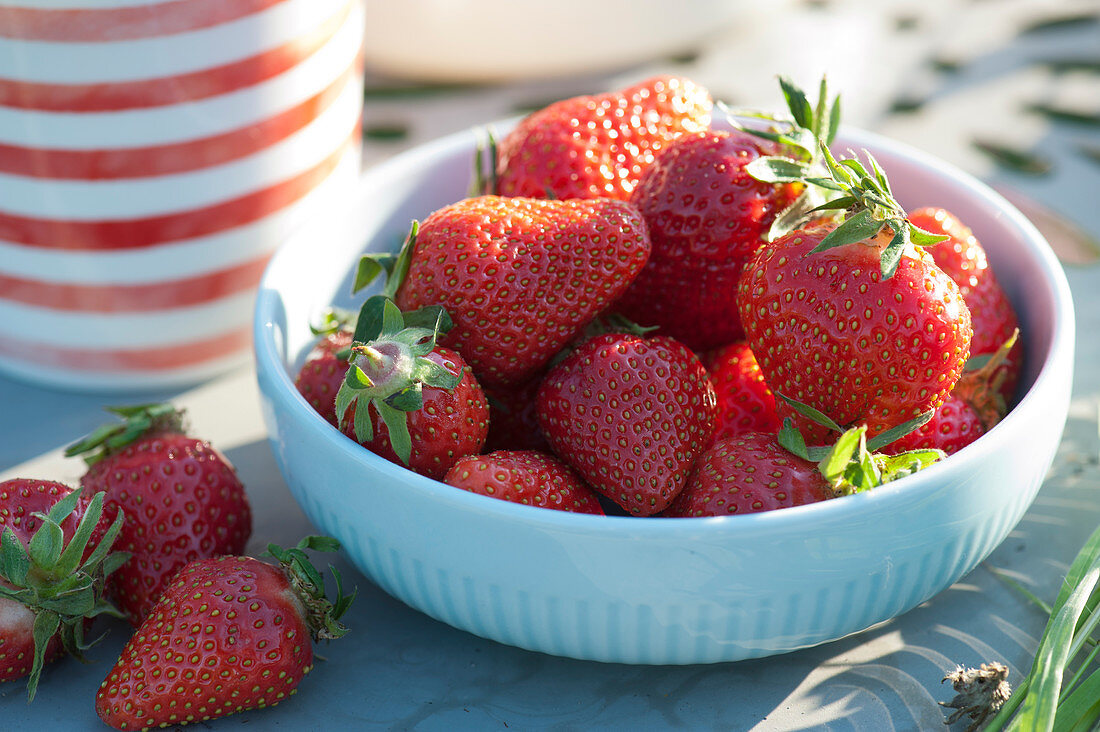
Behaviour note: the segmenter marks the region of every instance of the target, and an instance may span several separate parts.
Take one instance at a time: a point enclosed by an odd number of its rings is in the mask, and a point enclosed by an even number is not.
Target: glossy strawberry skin
[[[956,282],[971,313],[973,333],[971,356],[994,354],[1010,337],[1019,325],[1017,316],[1011,303],[989,264],[985,251],[971,230],[956,216],[945,209],[936,207],[925,207],[910,212],[908,218],[916,225],[934,234],[947,235],[947,239],[928,248],[937,265]],[[1002,369],[1004,375],[1000,391],[1010,403],[1016,389],[1023,357],[1023,338],[1015,343]]]
[[[0,482],[0,531],[11,527],[15,537],[26,547],[42,522],[32,514],[39,513],[48,514],[53,505],[73,491],[63,483],[45,480],[16,478]],[[33,630],[34,615],[26,606],[12,599],[0,598],[0,682],[15,680],[27,676],[31,671],[34,651]],[[75,510],[60,524],[66,544],[71,540],[86,509],[88,501],[82,494]],[[59,635],[55,635],[46,647],[45,664],[53,661],[60,655],[62,648]],[[89,542],[85,557],[94,549],[107,525],[101,520]]]
[[[324,336],[309,353],[295,380],[295,386],[317,412],[327,421],[334,426],[338,425],[335,407],[335,397],[343,381],[348,368],[347,358],[340,358],[338,354],[351,346],[352,335],[349,331],[339,330]]]
[[[818,409],[843,427],[866,424],[871,437],[937,407],[954,387],[968,358],[971,335],[970,315],[956,284],[925,255],[903,256],[892,278],[882,278],[880,252],[890,237],[849,244],[810,254],[833,227],[827,224],[796,231],[764,247],[747,266],[738,290],[738,306],[749,344],[772,391]],[[811,443],[822,444],[830,439],[829,431],[796,413],[784,401],[777,404],[780,418],[790,417]]]
[[[503,196],[569,198],[604,198],[628,199],[642,172],[667,143],[682,133],[703,130],[709,126],[712,102],[707,91],[684,78],[661,76],[615,92],[582,96],[556,102],[528,116],[500,142],[498,166],[499,193]]]
[[[696,350],[714,348],[743,338],[744,334],[736,309],[736,286],[745,263],[764,244],[764,238],[777,214],[794,202],[801,191],[801,184],[764,184],[746,173],[745,166],[762,156],[784,156],[784,147],[743,132],[710,131],[683,135],[669,144],[643,173],[638,186],[630,198],[645,218],[652,244],[651,258],[615,308],[643,326],[660,326],[660,333],[675,338]]]
[[[272,706],[293,693],[303,676],[312,669],[313,660],[310,630],[303,617],[303,611],[282,570],[255,559],[233,555],[198,560],[185,565],[126,645],[96,694],[96,711],[105,723],[117,729],[140,729],[208,720],[245,710]]]
[[[462,457],[448,472],[443,482],[470,492],[516,503],[576,513],[604,515],[597,496],[569,466],[549,454],[537,451],[502,451],[481,455]]]
[[[952,454],[972,443],[984,434],[986,430],[979,414],[971,405],[953,393],[937,408],[931,420],[912,432],[895,441],[883,449],[884,453],[893,454],[909,450],[926,449],[939,449],[948,454]]]
[[[592,487],[634,515],[647,516],[662,511],[686,483],[695,460],[711,441],[716,400],[705,370],[697,356],[679,342],[666,337],[643,338],[635,335],[607,334],[582,343],[546,375],[538,394],[538,420],[555,454],[573,467]]]
[[[461,201],[431,214],[420,226],[407,273],[396,294],[395,303],[405,312],[429,305],[443,305],[455,326],[440,342],[461,353],[480,382],[490,386],[519,384],[535,376],[588,322],[618,298],[648,260],[650,244],[643,219],[631,204],[612,200],[560,201],[485,196]]]
[[[737,436],[749,432],[777,433],[782,425],[776,410],[775,396],[768,387],[758,364],[747,343],[737,342],[703,354],[702,359],[707,368],[716,394],[717,406],[714,437],[715,441]]]
[[[718,441],[699,458],[688,485],[661,516],[668,517],[699,517],[749,514],[824,501],[834,496],[827,482],[818,471],[817,466],[790,453],[778,443],[775,435],[756,431]]]
[[[463,376],[457,387],[451,390],[428,386],[422,387],[423,407],[419,410],[408,413],[407,425],[413,442],[408,469],[435,479],[441,479],[458,458],[482,451],[488,431],[489,409],[485,395],[466,363],[458,353],[442,346],[438,346],[426,357],[446,367],[449,373]],[[375,410],[371,408],[373,438],[361,444],[370,451],[394,463],[405,465],[394,451],[390,442],[388,429]],[[354,441],[354,413],[359,404],[353,404],[349,409],[343,432]]]
[[[133,625],[140,625],[176,572],[191,560],[242,552],[251,533],[252,519],[245,489],[229,461],[207,442],[172,431],[152,432],[93,464],[80,480],[87,494],[105,490],[104,518],[112,521],[121,509],[126,519],[113,548],[132,553],[132,558],[108,578],[108,592]]]

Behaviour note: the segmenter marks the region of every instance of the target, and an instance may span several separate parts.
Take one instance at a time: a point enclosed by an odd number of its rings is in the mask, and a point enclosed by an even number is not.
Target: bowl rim
[[[824,521],[839,522],[849,516],[856,521],[872,507],[920,497],[921,487],[938,481],[965,460],[973,464],[998,448],[991,435],[1001,434],[1056,386],[1053,382],[1063,371],[1066,360],[1072,362],[1075,336],[1072,297],[1064,270],[1041,233],[1016,207],[977,178],[950,163],[907,144],[866,130],[843,126],[839,138],[852,146],[884,151],[934,175],[955,179],[984,204],[998,210],[1021,235],[1032,263],[1053,294],[1051,342],[1032,385],[1002,422],[969,446],[918,473],[866,492],[775,511],[727,516],[681,518],[640,523],[639,517],[583,514],[518,504],[465,491],[416,473],[365,450],[325,421],[298,391],[272,337],[276,327],[271,313],[279,297],[273,281],[295,247],[294,242],[309,238],[308,224],[278,249],[266,267],[259,286],[254,313],[254,356],[262,392],[266,374],[272,377],[274,387],[266,395],[295,422],[321,438],[336,437],[334,445],[345,457],[387,479],[405,484],[436,503],[479,513],[498,514],[502,519],[551,531],[642,530],[656,538],[668,539],[720,532],[735,532],[740,535],[773,531],[777,521],[786,530],[807,529]],[[413,169],[444,154],[474,144],[479,128],[507,129],[518,116],[455,132],[409,149],[363,171],[352,194],[340,199],[338,206],[356,200],[360,190],[398,170]]]

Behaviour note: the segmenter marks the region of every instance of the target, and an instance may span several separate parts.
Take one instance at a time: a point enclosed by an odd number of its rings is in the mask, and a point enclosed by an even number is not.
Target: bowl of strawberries
[[[906,612],[961,578],[1000,543],[1030,505],[1055,454],[1068,410],[1074,346],[1072,304],[1063,271],[1042,236],[1015,208],[974,178],[915,149],[869,133],[843,128],[823,83],[817,102],[784,79],[789,115],[729,113],[687,78],[659,77],[626,89],[567,100],[496,126],[498,137],[471,131],[439,140],[369,169],[333,214],[301,231],[272,258],[258,295],[254,334],[258,377],[272,449],[293,495],[320,530],[337,538],[361,573],[397,599],[454,627],[515,646],[578,659],[647,664],[711,663],[765,656],[832,641]]]

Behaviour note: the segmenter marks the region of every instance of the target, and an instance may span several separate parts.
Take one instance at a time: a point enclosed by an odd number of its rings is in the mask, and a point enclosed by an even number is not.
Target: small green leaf
[[[859,452],[866,427],[860,426],[846,431],[839,438],[826,458],[819,463],[819,469],[822,475],[830,482],[834,482],[843,475],[848,465]]]
[[[811,128],[813,121],[813,112],[810,104],[803,91],[788,78],[780,76],[779,83],[788,107],[797,125],[806,128]]]
[[[376,295],[369,298],[361,305],[352,338],[353,342],[367,343],[376,339],[382,334],[384,326],[384,309],[388,299],[382,295]]]
[[[101,568],[103,576],[106,577],[111,575],[127,562],[132,556],[131,552],[117,551],[106,556],[102,563]]]
[[[25,585],[27,574],[30,568],[30,559],[25,548],[16,536],[11,526],[5,526],[0,537],[0,567],[3,571],[4,578],[13,585],[21,587]]]
[[[412,443],[407,424],[407,413],[395,409],[384,403],[377,404],[379,414],[387,428],[389,439],[395,453],[402,462],[407,466],[411,457]]]
[[[410,226],[410,230],[403,244],[393,265],[393,269],[389,274],[383,294],[392,299],[396,296],[397,291],[403,283],[409,268],[413,251],[414,251],[419,230],[419,221],[413,220]]]
[[[893,276],[897,269],[909,243],[908,227],[903,225],[896,228],[894,237],[881,253],[880,258],[881,273],[883,280],[888,280]]]
[[[95,494],[89,503],[75,533],[63,550],[55,571],[61,576],[69,575],[76,570],[79,566],[88,542],[101,516],[105,492],[100,492]],[[80,491],[73,491],[69,497],[79,497]]]
[[[44,664],[44,657],[46,649],[50,641],[57,632],[60,625],[60,618],[55,612],[41,611],[36,614],[33,625],[32,635],[34,643],[34,654],[31,671],[28,680],[28,702],[33,701]]]
[[[345,375],[344,384],[353,389],[358,390],[370,389],[374,386],[373,382],[361,368],[355,364],[351,364]]]
[[[836,247],[863,241],[877,234],[882,227],[882,222],[875,220],[869,210],[862,210],[848,218],[826,236],[811,253],[816,253]]]
[[[461,382],[463,374],[456,375],[442,365],[428,359],[417,359],[415,377],[430,386],[453,391]]]
[[[404,319],[401,311],[393,301],[389,299],[385,299],[383,303],[382,318],[382,328],[380,337],[385,337],[394,335],[404,329]]]
[[[35,514],[41,517],[42,522],[39,528],[32,537],[29,544],[29,552],[33,564],[39,567],[51,569],[57,564],[64,544],[64,534],[59,525],[51,521],[45,516],[41,514]]]
[[[446,309],[439,305],[429,305],[413,311],[404,313],[404,320],[406,327],[428,329],[443,335],[453,329],[453,322]]]
[[[388,275],[392,270],[398,256],[391,253],[368,253],[361,257],[357,267],[352,287],[352,294],[356,293],[370,285],[378,276],[384,273]]]
[[[810,211],[810,212],[833,210],[845,210],[851,207],[857,203],[856,199],[851,196],[842,196],[823,203]]]
[[[811,406],[777,392],[776,391],[775,396],[779,397],[795,411],[809,419],[815,423],[826,427],[838,433],[843,433],[845,430],[829,417],[819,410]]]
[[[346,413],[349,407],[358,400],[359,393],[359,389],[349,385],[345,381],[338,390],[335,401],[335,407],[339,428],[343,429],[346,424]]]
[[[830,120],[828,134],[824,136],[825,143],[830,146],[834,141],[839,130],[841,115],[841,98],[838,94],[834,99],[830,115]]]
[[[772,184],[800,182],[807,176],[809,169],[808,163],[778,156],[764,156],[751,161],[744,169],[750,176],[759,181]]]
[[[372,420],[370,414],[370,407],[373,403],[361,401],[357,403],[354,418],[353,429],[357,439],[361,443],[368,443],[374,439]]]
[[[310,535],[303,538],[298,544],[298,548],[322,552],[338,552],[341,548],[341,543],[336,539],[332,537],[321,535]]]
[[[881,433],[869,439],[867,443],[868,450],[877,451],[916,430],[931,420],[935,413],[935,409],[930,409],[916,417]]]
[[[93,573],[95,569],[105,563],[110,557],[109,553],[125,521],[125,513],[119,508],[111,525],[98,542],[92,552],[85,561],[83,567],[86,572]]]
[[[777,435],[777,440],[779,444],[793,454],[805,460],[810,459],[804,438],[799,430],[794,427],[790,418],[785,418],[782,427]]]
[[[423,399],[422,386],[421,382],[416,382],[388,397],[384,400],[385,404],[397,410],[408,413],[418,411],[422,408],[424,403]]]
[[[913,244],[917,246],[931,246],[950,238],[948,235],[934,234],[923,229],[909,222],[908,227],[909,237]]]

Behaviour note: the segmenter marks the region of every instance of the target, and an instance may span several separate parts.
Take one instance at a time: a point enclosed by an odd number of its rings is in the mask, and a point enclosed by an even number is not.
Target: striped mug
[[[271,253],[306,219],[354,183],[360,164],[363,6],[357,0],[0,0],[0,368],[17,377],[78,390],[131,390],[166,388],[198,382],[247,361],[251,344],[249,326],[256,285]]]

